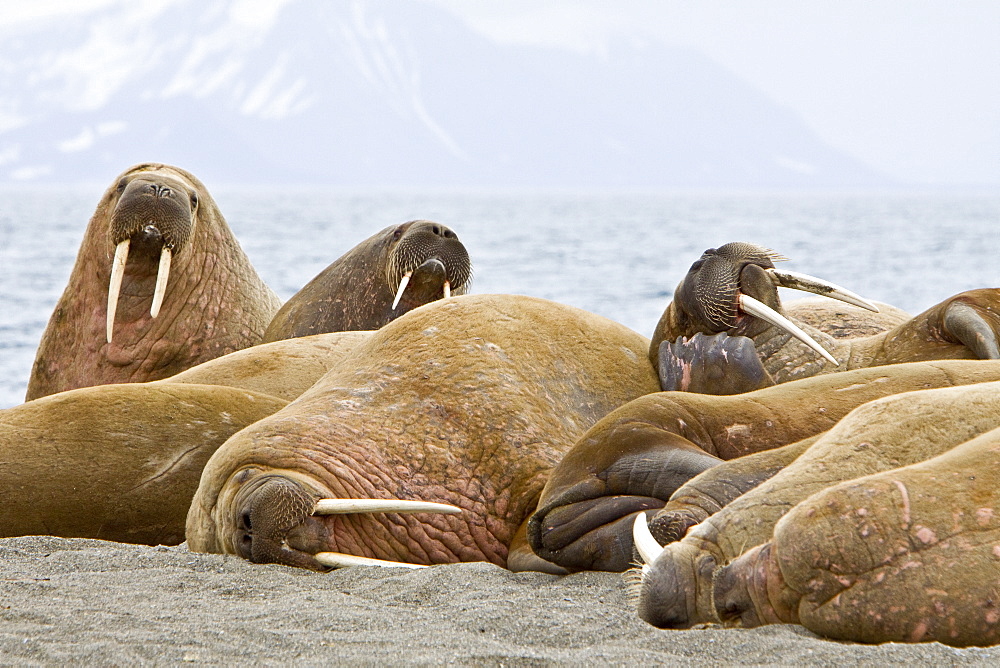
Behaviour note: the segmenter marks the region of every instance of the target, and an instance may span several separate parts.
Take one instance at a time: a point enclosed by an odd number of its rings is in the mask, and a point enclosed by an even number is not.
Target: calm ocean
[[[916,313],[957,292],[971,288],[999,286],[997,259],[1000,254],[1000,197],[917,195],[682,195],[569,193],[519,194],[374,193],[357,195],[301,189],[218,190],[212,192],[238,239],[265,281],[285,300],[347,249],[384,227],[415,218],[432,219],[452,227],[467,246],[474,264],[473,293],[523,293],[573,305],[613,319],[649,337],[677,282],[703,250],[732,241],[748,241],[767,246],[790,258],[786,268],[831,280],[865,296]],[[0,409],[22,402],[37,345],[54,305],[65,286],[86,224],[104,188],[5,189],[0,210]]]

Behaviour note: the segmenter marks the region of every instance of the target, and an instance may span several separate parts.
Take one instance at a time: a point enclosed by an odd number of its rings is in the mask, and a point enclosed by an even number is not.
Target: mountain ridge
[[[700,53],[647,41],[620,39],[594,54],[492,42],[435,4],[374,1],[335,5],[314,0],[294,0],[272,8],[273,17],[241,17],[236,0],[181,1],[150,17],[120,4],[91,14],[85,23],[35,23],[23,29],[0,64],[7,73],[2,92],[8,101],[0,111],[0,183],[105,180],[136,161],[162,161],[185,167],[212,183],[307,184],[356,187],[747,188],[859,188],[892,186],[891,180],[822,142],[798,117]]]

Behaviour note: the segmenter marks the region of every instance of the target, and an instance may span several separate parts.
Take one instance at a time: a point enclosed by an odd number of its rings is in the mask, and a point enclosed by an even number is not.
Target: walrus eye
[[[191,206],[192,209],[196,209],[198,205],[198,198],[197,194],[192,192],[190,196],[190,200]]]
[[[123,192],[128,185],[128,181],[126,178],[122,178],[117,185],[117,191],[119,194]]]

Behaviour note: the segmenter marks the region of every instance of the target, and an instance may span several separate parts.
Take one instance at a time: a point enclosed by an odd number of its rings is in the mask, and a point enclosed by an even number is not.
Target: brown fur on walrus
[[[914,390],[996,380],[1000,379],[1000,361],[963,361],[955,360],[883,366],[813,377],[729,397],[681,392],[662,392],[641,397],[613,411],[591,428],[562,460],[549,477],[537,509],[529,521],[527,538],[537,555],[572,570],[624,570],[632,564],[631,526],[636,514],[658,509],[688,480],[725,460],[786,445],[828,430],[855,407],[877,398]]]
[[[471,282],[471,263],[466,248],[451,229],[434,221],[416,220],[386,228],[360,243],[332,263],[283,305],[268,326],[263,340],[267,342],[327,332],[350,330],[375,330],[410,310],[445,296],[445,283],[451,295],[465,294]],[[394,299],[405,275],[408,282],[399,299],[399,303],[394,305]]]
[[[719,596],[728,602],[728,613],[746,627],[767,623],[798,623],[820,635],[834,639],[875,643],[935,641],[956,646],[1000,644],[1000,429],[993,429],[932,459],[835,485],[803,500],[777,523],[771,541],[744,554],[718,574]]]
[[[707,250],[679,283],[651,338],[650,360],[659,371],[662,347],[695,335],[722,333],[751,339],[768,379],[760,385],[785,382],[810,376],[873,366],[939,359],[999,359],[998,334],[1000,330],[1000,289],[970,290],[951,297],[889,329],[867,336],[856,336],[865,321],[878,328],[897,319],[900,313],[895,309],[887,319],[884,314],[852,315],[855,325],[846,325],[849,338],[838,338],[821,330],[837,332],[837,327],[827,325],[819,330],[802,321],[797,324],[837,360],[838,365],[826,360],[788,332],[744,311],[739,302],[741,295],[749,296],[780,313],[784,312],[776,285],[774,260],[783,259],[772,251],[753,244],[736,242]],[[808,307],[799,306],[795,310],[806,314],[807,322],[823,314],[808,314]],[[664,389],[683,389],[664,383]],[[714,364],[725,366],[724,358]]]
[[[644,579],[640,615],[657,626],[684,626],[740,616],[746,607],[740,597],[720,592],[719,569],[747,550],[768,540],[778,520],[801,500],[841,481],[924,461],[1000,425],[1000,382],[986,382],[961,386],[907,392],[872,401],[854,410],[773,477],[732,501],[715,514],[690,529],[681,541],[666,546]],[[998,366],[998,362],[979,362],[985,366]]]
[[[261,344],[214,359],[158,382],[167,383],[190,383],[210,385],[223,385],[267,394],[289,401],[298,397],[372,334],[366,331],[343,331],[309,336]]]
[[[424,564],[484,560],[512,567],[515,534],[534,507],[547,475],[570,445],[603,415],[629,400],[657,389],[657,381],[645,354],[649,340],[621,325],[579,309],[529,297],[510,295],[467,295],[419,307],[374,332],[354,353],[287,408],[233,437],[209,462],[189,515],[187,537],[192,550],[233,553],[258,562],[272,561],[319,569],[313,554],[330,551]],[[446,502],[464,509],[460,515],[310,515],[316,499],[323,498],[386,498]]]
[[[288,402],[263,394],[222,386],[173,383],[131,383],[82,388],[44,397],[0,412],[0,536],[39,534],[153,544],[175,544],[183,541],[186,514],[206,460],[229,436],[281,408]]]
[[[197,364],[258,343],[281,302],[258,276],[204,185],[186,170],[162,164],[144,163],[130,168],[117,177],[100,200],[85,233],[67,286],[56,306],[38,348],[27,391],[28,400],[74,388],[113,383],[140,382],[166,378]],[[110,341],[106,333],[110,275],[117,244],[130,238],[130,249]],[[150,312],[163,247],[172,249],[172,261],[161,311],[155,319]]]

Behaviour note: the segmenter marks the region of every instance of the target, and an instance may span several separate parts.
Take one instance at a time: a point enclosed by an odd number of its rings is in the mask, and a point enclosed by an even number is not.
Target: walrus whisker
[[[171,265],[172,253],[170,247],[164,246],[161,251],[156,283],[152,302],[150,312],[152,319],[157,317],[163,302]]]
[[[855,293],[833,283],[802,273],[784,270],[767,269],[776,286],[800,290],[832,298],[878,313],[879,307]]]
[[[426,568],[426,565],[392,561],[358,556],[335,552],[321,552],[313,555],[316,560],[321,564],[333,568],[340,568],[354,566],[369,566],[394,567],[415,569]]]
[[[808,346],[834,365],[839,367],[839,363],[832,355],[810,336],[789,320],[763,303],[741,292],[738,297],[740,308],[750,314],[783,329]]]
[[[432,502],[389,499],[322,499],[316,502],[312,515],[315,515],[390,512],[399,513],[417,513],[422,512],[448,514],[455,514],[463,512],[461,508],[448,504]]]
[[[652,535],[649,529],[645,513],[639,513],[636,518],[633,524],[633,539],[636,549],[646,564],[652,564],[663,551],[663,549]]]
[[[106,334],[107,342],[112,343],[113,326],[117,308],[117,303],[129,252],[130,240],[126,238],[116,246],[108,292]]]
[[[412,271],[405,273],[402,278],[397,289],[395,297],[391,308],[394,309],[396,308],[407,285],[409,281],[412,274]]]
[[[450,281],[445,280],[443,286],[444,296],[447,300],[451,295],[451,290]]]

